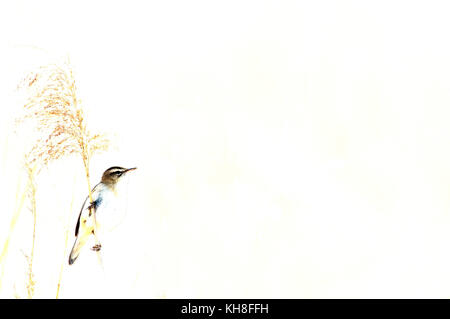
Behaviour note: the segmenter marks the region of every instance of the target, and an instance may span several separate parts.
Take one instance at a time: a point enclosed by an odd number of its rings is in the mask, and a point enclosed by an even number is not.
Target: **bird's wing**
[[[82,215],[85,210],[89,212],[89,211],[92,207],[95,211],[100,201],[99,194],[99,190],[98,192],[99,187],[96,187],[100,184],[97,184],[92,190],[92,198],[93,202],[88,205],[86,205],[88,202],[89,196],[87,196],[84,202],[80,211],[75,229],[75,236],[78,236],[80,226],[81,218]]]

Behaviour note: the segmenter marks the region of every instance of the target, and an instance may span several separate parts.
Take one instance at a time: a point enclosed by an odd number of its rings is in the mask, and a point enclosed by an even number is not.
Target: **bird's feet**
[[[99,244],[94,245],[91,249],[94,251],[100,251],[102,246],[101,246],[100,242]]]

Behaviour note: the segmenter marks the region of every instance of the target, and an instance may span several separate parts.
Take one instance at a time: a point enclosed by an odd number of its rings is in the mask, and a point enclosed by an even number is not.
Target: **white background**
[[[36,66],[70,57],[90,128],[108,133],[114,141],[113,149],[92,159],[92,184],[98,182],[104,169],[114,165],[139,168],[129,180],[129,208],[126,222],[103,244],[105,271],[100,270],[94,253],[86,248],[72,267],[65,265],[60,297],[206,298],[401,297],[448,297],[450,293],[450,196],[450,85],[449,8],[446,1],[13,1],[0,3],[0,128],[0,244],[2,249],[15,207],[18,187],[24,183],[20,164],[25,145],[13,132],[13,120],[20,110],[14,89],[21,78]],[[70,218],[69,246],[72,246],[75,218],[87,193],[81,159],[72,157],[52,165],[38,177],[38,216],[35,265],[36,297],[54,298],[60,266],[68,261],[64,251],[64,228]],[[25,206],[12,237],[0,297],[25,297],[26,261],[21,251],[28,253],[31,242],[31,215]]]

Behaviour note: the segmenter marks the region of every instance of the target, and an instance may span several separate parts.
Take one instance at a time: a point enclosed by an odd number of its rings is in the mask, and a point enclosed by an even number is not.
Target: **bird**
[[[82,248],[86,243],[90,236],[94,235],[96,239],[96,243],[91,249],[98,252],[101,248],[101,244],[97,240],[97,236],[100,231],[107,231],[112,229],[118,225],[123,219],[125,214],[126,194],[126,190],[123,190],[124,179],[128,172],[136,170],[136,167],[130,168],[125,168],[118,166],[113,166],[104,171],[100,182],[92,189],[91,194],[92,201],[89,201],[89,196],[87,196],[81,208],[75,228],[75,241],[68,260],[70,266],[72,265],[78,257]]]

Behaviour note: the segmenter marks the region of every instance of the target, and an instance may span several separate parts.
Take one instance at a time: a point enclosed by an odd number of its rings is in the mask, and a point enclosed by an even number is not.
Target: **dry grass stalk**
[[[27,155],[26,165],[27,169],[33,167],[33,177],[51,162],[71,154],[79,154],[83,162],[90,201],[92,202],[89,168],[92,155],[96,152],[106,150],[109,142],[104,135],[91,133],[87,128],[81,102],[77,94],[77,89],[74,76],[69,61],[62,64],[52,64],[40,67],[36,71],[31,73],[19,84],[18,88],[26,91],[26,99],[23,110],[23,115],[19,117],[16,124],[20,125],[31,120],[36,131],[36,139]],[[103,268],[100,252],[97,252],[99,263]],[[61,274],[58,284],[58,293],[61,280]],[[34,221],[36,217],[36,211],[34,210]],[[34,254],[34,240],[32,254]]]
[[[1,266],[0,273],[0,287],[1,289],[3,274],[4,276],[5,265],[5,261],[8,251],[12,235],[19,217],[26,198],[26,190],[21,192],[21,183],[19,182],[17,187],[16,194],[16,206],[10,225],[8,235],[3,246],[2,251],[0,255],[0,262]]]
[[[27,292],[27,297],[28,299],[32,299],[34,295],[35,290],[35,286],[34,275],[32,269],[32,264],[33,262],[30,256],[27,255],[23,252],[22,252],[25,257],[27,261],[28,266],[27,273],[27,282],[26,286]]]
[[[25,167],[27,171],[28,177],[27,193],[28,199],[30,204],[29,209],[32,214],[33,218],[33,223],[32,244],[30,256],[26,256],[28,263],[28,282],[27,286],[28,298],[30,299],[33,297],[35,284],[33,272],[33,265],[35,248],[36,230],[36,221],[37,217],[36,212],[36,192],[35,171],[35,167],[30,165],[28,161],[25,162]]]
[[[67,220],[65,230],[64,235],[65,233],[65,238],[64,251],[58,279],[57,290],[56,295],[56,299],[58,299],[61,285],[63,271],[66,264],[66,254],[68,242],[69,227],[68,227],[70,223],[70,216],[68,213]],[[70,210],[68,211],[72,211],[74,202],[74,193],[72,193],[72,199],[70,205]]]

